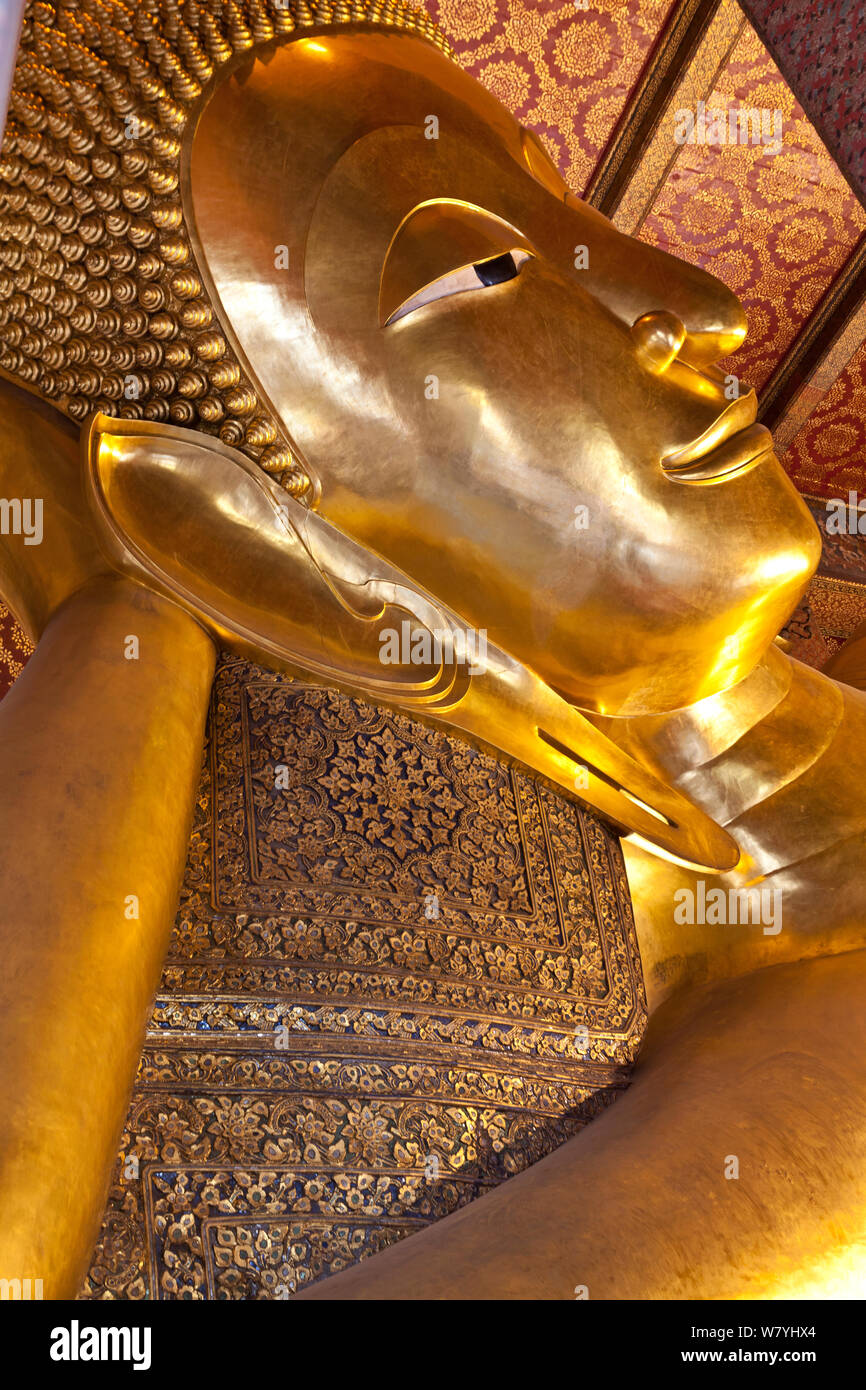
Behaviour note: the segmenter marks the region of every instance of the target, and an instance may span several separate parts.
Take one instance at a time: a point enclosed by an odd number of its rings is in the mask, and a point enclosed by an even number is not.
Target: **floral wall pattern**
[[[390,712],[227,658],[217,672],[196,818],[174,935],[143,1052],[98,1247],[83,1298],[283,1298],[449,1213],[548,1153],[613,1101],[626,1084],[646,1023],[643,982],[623,862],[617,837],[588,812],[461,743]]]

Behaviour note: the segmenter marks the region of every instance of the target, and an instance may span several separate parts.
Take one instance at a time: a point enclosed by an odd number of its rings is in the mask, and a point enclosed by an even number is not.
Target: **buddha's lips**
[[[678,455],[674,454],[662,459],[661,465],[665,476],[676,482],[698,484],[718,483],[740,475],[755,466],[772,450],[773,442],[771,432],[763,425],[752,423],[729,437],[706,452],[683,462],[677,462]]]

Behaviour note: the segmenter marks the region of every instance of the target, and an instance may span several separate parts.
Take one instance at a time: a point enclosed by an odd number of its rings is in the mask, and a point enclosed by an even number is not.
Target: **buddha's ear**
[[[114,567],[167,596],[193,614],[221,644],[275,669],[289,670],[396,707],[461,735],[499,756],[530,769],[665,854],[711,870],[730,870],[739,858],[735,842],[698,807],[632,759],[539,678],[400,571],[299,502],[247,458],[208,436],[156,423],[120,420],[97,414],[83,435],[85,489],[105,554]]]
[[[302,504],[242,454],[207,435],[167,425],[94,416],[83,435],[84,485],[104,552],[114,567],[169,597],[193,614],[221,645],[277,669],[302,671],[321,681],[344,685],[378,698],[425,705],[445,701],[468,682],[465,673],[438,660],[394,666],[381,661],[381,632],[408,622],[411,634],[445,626],[444,611],[397,571]]]

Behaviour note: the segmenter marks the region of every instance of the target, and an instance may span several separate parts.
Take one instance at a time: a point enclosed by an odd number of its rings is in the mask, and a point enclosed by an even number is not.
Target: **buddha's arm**
[[[685,1299],[856,1296],[866,1241],[866,1088],[862,1064],[866,1035],[866,951],[772,968],[666,1003],[653,1017],[632,1088],[579,1135],[527,1171],[450,1217],[302,1295],[328,1299],[572,1299],[583,1285],[590,1299]]]
[[[80,482],[77,434],[53,411],[3,383],[0,496],[41,503],[40,524],[29,538],[11,531],[0,538],[0,592],[39,646],[0,710],[0,1277],[42,1279],[46,1298],[74,1297],[91,1255],[144,1032],[175,913],[196,789],[215,650],[205,631],[174,604],[109,571],[90,533]]]
[[[621,733],[623,745],[686,793],[734,837],[742,853],[737,869],[721,875],[684,871],[626,842],[625,851],[650,1010],[679,990],[748,973],[763,967],[866,947],[866,912],[862,890],[863,850],[866,814],[861,767],[866,738],[866,695],[773,650],[754,674],[734,689],[666,719],[632,721]],[[679,889],[702,890],[707,895],[713,889],[760,894],[773,919],[760,922],[730,920],[678,920],[674,896]]]
[[[666,720],[635,721],[624,744],[693,795],[737,837],[745,856],[735,872],[717,876],[690,873],[626,844],[638,936],[653,1016],[631,1090],[578,1136],[535,1167],[435,1227],[310,1292],[319,1298],[569,1298],[584,1284],[591,1298],[645,1299],[852,1295],[866,1244],[866,1119],[862,1059],[866,1030],[866,962],[862,870],[866,814],[857,769],[866,734],[864,697],[774,652],[750,680],[734,691]],[[699,879],[726,890],[752,883],[779,896],[780,923],[676,921],[674,891],[696,887]]]
[[[0,705],[0,960],[0,1272],[5,1278],[42,1278],[46,1298],[73,1298],[90,1258],[144,1033],[175,914],[200,768],[202,741],[216,651],[205,632],[177,607],[125,579],[95,579],[68,599],[53,616],[24,672]],[[131,637],[138,643],[138,657],[127,660]]]

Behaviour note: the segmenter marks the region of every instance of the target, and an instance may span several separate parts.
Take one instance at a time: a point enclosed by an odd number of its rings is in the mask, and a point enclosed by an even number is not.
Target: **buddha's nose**
[[[654,310],[643,314],[632,323],[631,332],[639,360],[646,370],[655,375],[661,375],[668,369],[679,353],[686,339],[686,328],[680,319],[673,313],[667,310]]]

